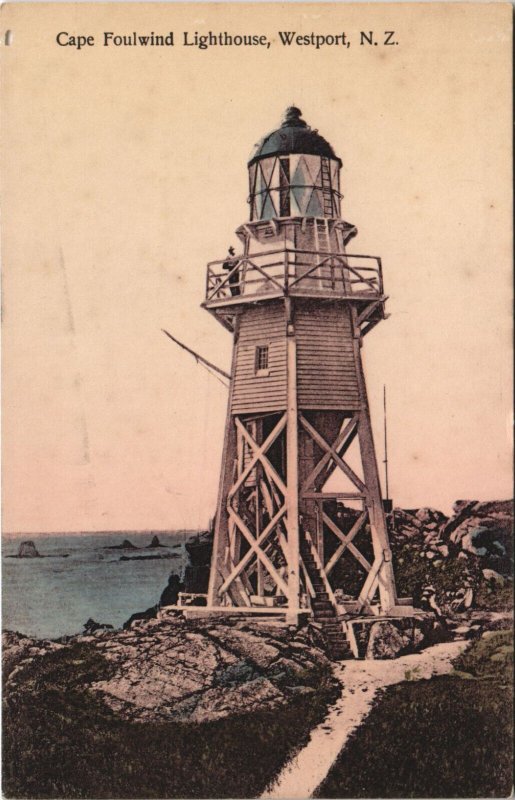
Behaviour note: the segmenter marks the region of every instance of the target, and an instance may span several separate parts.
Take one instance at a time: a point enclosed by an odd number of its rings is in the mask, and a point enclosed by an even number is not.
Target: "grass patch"
[[[475,601],[476,607],[484,610],[510,612],[513,608],[513,581],[507,581],[505,585],[501,586],[484,581],[476,588]]]
[[[205,724],[130,722],[122,720],[84,687],[85,682],[107,678],[112,668],[92,647],[75,645],[37,660],[26,667],[20,689],[5,697],[3,724],[3,789],[5,797],[54,798],[103,798],[254,797],[262,791],[292,753],[305,742],[311,728],[321,720],[334,693],[328,674],[319,672],[317,693],[295,697],[284,709],[237,716]]]
[[[417,682],[408,682],[387,688],[365,722],[351,738],[316,793],[320,798],[467,797],[507,797],[511,794],[513,778],[512,747],[512,714],[513,636],[511,630],[492,633],[472,645],[469,651],[456,660],[456,673]]]

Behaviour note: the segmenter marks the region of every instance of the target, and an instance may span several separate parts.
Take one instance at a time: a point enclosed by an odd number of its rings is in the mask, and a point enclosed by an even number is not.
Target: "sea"
[[[110,624],[119,629],[133,613],[143,611],[156,604],[172,573],[182,575],[188,560],[185,544],[194,532],[190,531],[160,532],[121,532],[97,533],[21,534],[2,534],[2,630],[14,630],[31,637],[53,639],[82,632],[85,622],[91,618],[97,622]],[[32,540],[41,557],[29,558],[17,558],[20,542]],[[109,549],[122,543],[127,538],[138,550]],[[155,534],[164,547],[148,548]],[[150,559],[141,556],[167,556]]]

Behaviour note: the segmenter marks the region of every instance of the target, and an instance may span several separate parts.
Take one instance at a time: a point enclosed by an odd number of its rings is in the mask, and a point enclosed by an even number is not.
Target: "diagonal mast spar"
[[[230,380],[230,375],[226,372],[206,359],[195,351],[187,346],[176,338],[166,330],[162,328],[162,332],[175,343],[195,358],[198,363],[200,363],[210,371],[212,370],[220,375],[225,379]],[[222,380],[224,386],[228,387]]]

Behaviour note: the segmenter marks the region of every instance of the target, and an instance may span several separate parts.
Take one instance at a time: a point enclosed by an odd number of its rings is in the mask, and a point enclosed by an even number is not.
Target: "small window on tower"
[[[257,375],[269,375],[269,345],[260,345],[256,347],[255,364],[255,370]]]

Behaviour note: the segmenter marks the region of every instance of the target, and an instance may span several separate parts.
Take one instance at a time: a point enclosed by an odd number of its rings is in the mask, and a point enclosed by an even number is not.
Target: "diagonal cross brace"
[[[247,565],[255,555],[255,551],[251,548],[242,558],[237,565],[233,565],[233,569],[220,588],[220,593],[223,593],[227,591],[231,583],[238,577],[240,573]],[[284,506],[280,509],[255,541],[256,547],[260,547],[272,532],[286,511],[286,506]]]
[[[361,480],[339,455],[325,440],[307,420],[301,413],[300,416],[300,421],[305,429],[320,447],[328,453],[344,473],[359,490],[361,492],[366,494],[366,486]]]
[[[337,537],[341,540],[352,554],[359,562],[364,569],[368,572],[372,571],[372,566],[352,542],[348,540],[348,534],[346,537],[343,533],[327,514],[323,513],[323,520]]]
[[[353,415],[338,436],[331,449],[338,453],[344,448],[344,452],[356,436],[359,419],[359,415]],[[315,480],[325,467],[330,461],[332,457],[330,450],[325,453],[307,478],[304,482],[301,489],[301,493],[308,491],[311,487],[315,485]]]
[[[253,468],[258,460],[261,464],[266,474],[278,487],[285,497],[287,491],[286,486],[270,462],[266,457],[265,453],[267,451],[286,425],[287,418],[285,414],[264,443],[260,447],[254,440],[240,420],[236,416],[236,424],[237,428],[253,451],[254,455],[251,462]],[[233,490],[231,490],[230,497],[234,496]],[[249,475],[248,466],[245,471]]]
[[[290,290],[295,284],[299,283],[321,267],[328,266],[333,268],[338,267],[342,268],[346,266],[344,262],[339,258],[332,254],[310,267],[306,272],[296,278],[289,284]],[[332,263],[328,265],[327,263],[329,260],[338,262],[335,264]]]
[[[230,517],[234,522],[246,539],[257,557],[263,564],[279,588],[285,596],[288,596],[288,588],[286,583],[278,573],[271,561],[261,548],[256,544],[256,540],[248,528],[242,520],[230,506],[228,510]]]
[[[286,494],[286,488],[281,480],[264,454],[269,448],[280,434],[286,425],[286,415],[283,415],[273,430],[262,445],[258,446],[237,416],[235,422],[238,429],[254,452],[254,454],[248,465],[239,476],[231,488],[228,497],[228,502],[232,499],[242,484],[255,467],[258,461],[262,463],[265,470],[274,473],[272,476],[283,493]]]
[[[351,529],[341,540],[341,542],[337,549],[326,564],[325,569],[326,574],[329,575],[332,570],[341,557],[346,548],[350,548],[352,541],[361,529],[367,518],[367,513],[365,510],[355,522]]]

